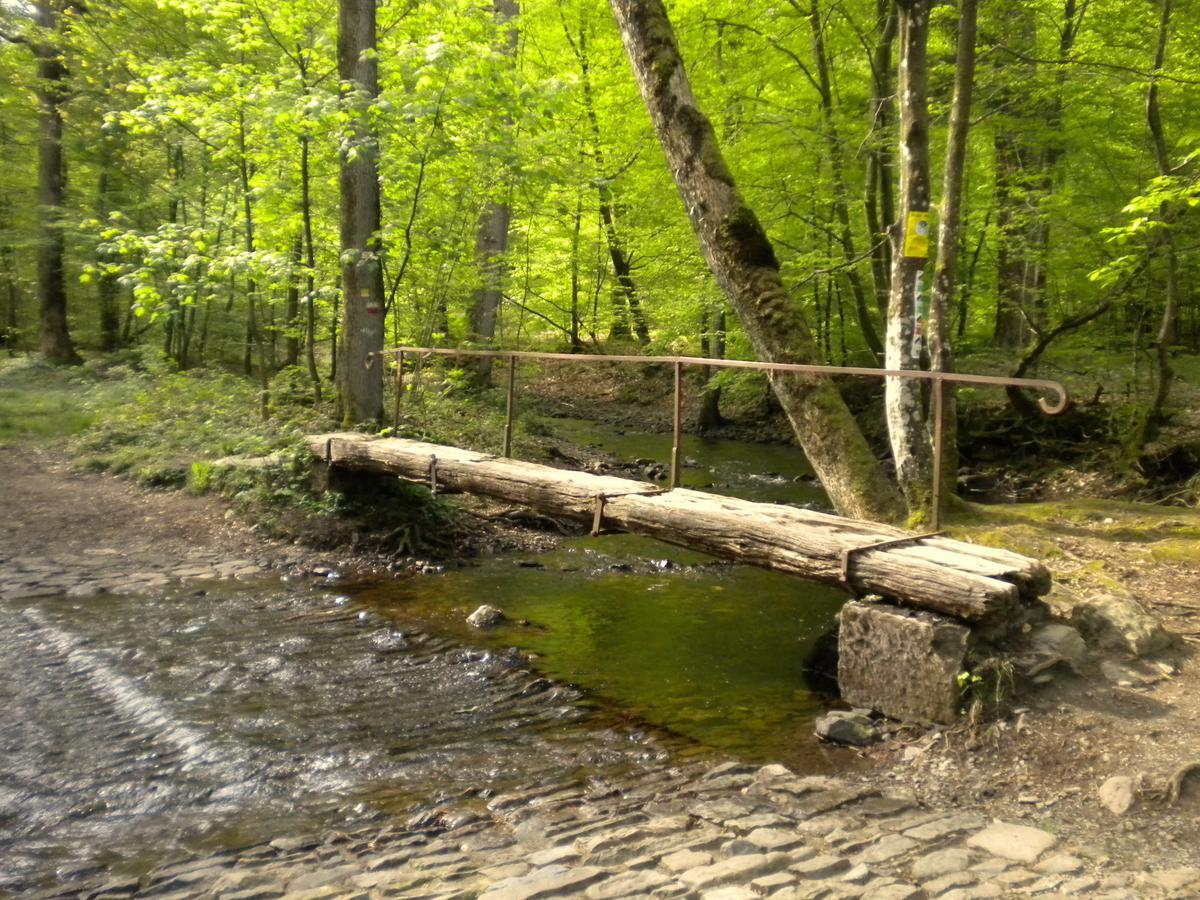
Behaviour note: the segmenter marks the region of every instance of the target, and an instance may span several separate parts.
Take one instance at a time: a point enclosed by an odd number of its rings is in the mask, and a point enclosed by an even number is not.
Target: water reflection
[[[821,766],[810,723],[827,698],[814,691],[804,667],[845,599],[845,594],[773,572],[725,564],[630,534],[574,539],[552,553],[486,561],[479,565],[381,587],[361,598],[392,614],[426,619],[466,641],[483,641],[494,647],[513,645],[538,655],[538,668],[551,677],[582,686],[591,694],[636,716],[711,746],[756,761],[781,760],[810,769]],[[514,623],[489,631],[476,631],[465,624],[464,617],[481,602],[500,606]]]

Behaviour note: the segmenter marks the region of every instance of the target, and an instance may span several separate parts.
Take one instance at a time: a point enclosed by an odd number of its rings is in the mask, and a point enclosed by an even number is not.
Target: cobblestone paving
[[[287,839],[169,867],[142,879],[99,883],[54,896],[179,898],[209,896],[239,900],[277,898],[393,897],[502,900],[566,897],[606,900],[637,897],[802,900],[1013,897],[1172,898],[1200,897],[1200,868],[1128,871],[1084,847],[1066,846],[1052,833],[1016,824],[989,821],[969,811],[932,811],[847,780],[799,776],[776,764],[758,768],[726,763],[665,769],[623,784],[596,779],[579,785],[540,784],[488,798],[484,806],[435,808],[402,825],[302,842]]]
[[[83,550],[81,555],[64,552],[41,555],[4,555],[4,548],[0,544],[0,600],[13,600],[58,595],[85,597],[108,593],[121,594],[140,594],[163,588],[171,584],[213,581],[232,578],[245,579],[263,578],[271,568],[302,562],[303,556],[298,552],[287,555],[281,552],[249,558],[234,558],[215,550],[194,550],[183,560],[153,558],[152,553],[134,554],[108,547],[94,547]]]

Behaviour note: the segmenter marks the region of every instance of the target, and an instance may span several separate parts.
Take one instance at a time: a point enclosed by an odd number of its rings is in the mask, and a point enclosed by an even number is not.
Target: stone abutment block
[[[849,601],[840,613],[838,680],[842,698],[856,706],[868,707],[893,718],[928,723],[950,724],[957,718],[960,706],[960,690],[957,679],[963,667],[970,640],[970,629],[956,621],[928,612],[903,609],[885,604]]]

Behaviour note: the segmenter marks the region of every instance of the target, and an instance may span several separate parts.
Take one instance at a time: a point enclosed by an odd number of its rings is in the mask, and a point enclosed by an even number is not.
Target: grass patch
[[[46,364],[32,358],[8,358],[0,363],[0,442],[9,443],[70,437],[85,431],[96,419],[90,398],[96,382],[95,373],[86,369],[67,369]]]

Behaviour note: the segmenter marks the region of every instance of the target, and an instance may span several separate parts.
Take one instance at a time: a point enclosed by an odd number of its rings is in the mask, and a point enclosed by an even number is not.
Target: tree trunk
[[[900,53],[897,92],[900,99],[900,146],[899,225],[893,232],[893,259],[886,342],[886,367],[890,369],[920,369],[923,338],[922,279],[928,256],[930,193],[929,158],[929,126],[927,102],[927,46],[930,0],[898,0]],[[925,519],[931,508],[932,449],[926,422],[922,383],[915,379],[888,378],[886,383],[885,404],[888,429],[899,484],[913,519]],[[923,215],[925,236],[922,241],[920,221]]]
[[[1026,242],[1026,231],[1022,223],[1023,170],[1021,158],[1032,153],[1017,136],[998,126],[994,139],[996,210],[998,244],[997,251],[997,299],[994,318],[993,341],[998,347],[1013,348],[1022,346],[1028,342],[1032,331],[1025,319],[1025,277],[1029,248]]]
[[[256,348],[260,383],[260,411],[264,420],[269,417],[270,395],[270,374],[267,363],[261,329],[258,321],[257,286],[255,278],[251,275],[247,279],[247,313],[244,367],[249,375],[251,368],[251,347]],[[244,246],[248,255],[255,253],[255,236],[244,108],[238,107],[238,132],[239,170],[244,218]]]
[[[384,335],[384,291],[381,262],[381,206],[378,167],[378,142],[370,127],[369,108],[378,94],[378,68],[376,52],[376,5],[352,0],[338,0],[338,70],[352,137],[341,150],[339,182],[341,215],[340,232],[344,320],[339,377],[341,415],[344,423],[379,422],[383,416],[383,361],[371,355],[382,350]]]
[[[580,267],[581,230],[583,215],[583,186],[580,182],[576,187],[576,201],[573,216],[571,247],[571,301],[570,305],[571,319],[569,339],[572,352],[580,352],[583,348],[580,333],[581,320],[580,305],[581,286]],[[584,154],[581,142],[580,151],[581,169],[584,159]]]
[[[116,265],[118,255],[106,250],[98,250],[96,256],[97,274],[97,288],[100,346],[103,353],[117,350],[121,343],[119,301],[120,286],[117,275],[109,271],[110,266]],[[107,223],[111,205],[113,156],[110,141],[102,136],[100,141],[98,166],[96,212],[101,224]]]
[[[508,202],[489,199],[480,217],[475,244],[475,258],[480,283],[474,293],[469,325],[469,341],[485,348],[494,340],[498,313],[502,302],[504,280],[507,269],[508,238],[511,221],[511,207]],[[472,363],[476,371],[476,382],[482,386],[490,383],[492,364],[491,358],[480,358]]]
[[[285,303],[285,347],[284,366],[295,367],[299,363],[301,340],[300,301],[301,279],[301,269],[303,262],[303,234],[298,232],[293,235],[291,250],[291,267]]]
[[[711,311],[705,310],[702,314],[701,346],[703,355],[709,358],[724,359],[726,350],[726,316],[724,308]],[[720,412],[721,387],[711,382],[712,372],[710,367],[706,366],[702,369],[703,388],[697,425],[700,431],[704,432],[721,427],[727,422]]]
[[[303,227],[305,274],[305,355],[308,372],[314,395],[314,401],[319,405],[322,401],[322,386],[315,355],[316,329],[315,299],[315,250],[313,240],[312,205],[311,201],[310,138],[305,132],[301,137],[301,208]]]
[[[859,257],[854,241],[849,208],[844,145],[838,132],[834,113],[833,92],[824,40],[819,0],[812,0],[809,18],[824,134],[830,160],[834,197],[834,211],[837,221],[837,237],[843,260],[843,273],[850,287],[861,334],[875,361],[879,360],[885,352],[868,305],[866,289],[859,271]],[[886,307],[879,310],[881,317],[886,317]]]
[[[978,0],[960,0],[955,84],[947,140],[935,270],[931,292],[929,320],[930,366],[934,371],[954,372],[954,357],[950,333],[950,314],[955,294],[962,219],[962,199],[974,80]],[[943,390],[943,441],[941,457],[943,496],[951,496],[956,488],[958,459],[957,442],[957,392],[952,384],[935,385],[934,390]]]
[[[877,39],[871,58],[872,94],[868,109],[870,116],[870,139],[866,148],[865,208],[872,246],[871,261],[878,310],[881,321],[886,323],[890,281],[891,243],[884,239],[895,221],[893,163],[891,148],[894,137],[891,126],[895,104],[891,80],[892,52],[897,30],[897,14],[892,0],[876,0],[876,23]]]
[[[1171,360],[1171,349],[1176,337],[1179,309],[1179,262],[1167,204],[1160,206],[1160,217],[1163,221],[1160,233],[1159,244],[1167,262],[1165,293],[1165,304],[1154,344],[1157,368],[1155,393],[1140,422],[1131,450],[1137,452],[1154,437],[1155,431],[1162,417],[1174,376]],[[1160,110],[1158,76],[1163,70],[1169,33],[1172,5],[1171,0],[1161,0],[1159,25],[1153,73],[1147,93],[1147,122],[1152,141],[1157,169],[1160,177],[1169,178],[1172,169]]]
[[[729,299],[760,358],[771,361],[819,363],[820,355],[801,309],[783,285],[775,252],[755,214],[744,202],[721,153],[712,124],[697,106],[662,0],[610,0],[635,77],[709,267]],[[894,486],[887,480],[835,386],[827,378],[777,374],[771,381],[797,436],[836,509],[849,516],[886,519],[898,516],[902,509]]]
[[[19,339],[20,313],[19,315],[20,293],[15,253],[10,243],[6,241],[0,248],[0,277],[3,281],[3,294],[5,301],[5,311],[0,323],[0,346],[7,347],[11,354],[15,352]],[[0,233],[4,233],[10,228],[11,214],[11,206],[6,196],[0,199]],[[0,142],[4,141],[4,125],[0,122]]]
[[[37,254],[38,289],[41,329],[41,352],[47,360],[56,363],[74,365],[82,363],[71,339],[68,326],[64,260],[65,253],[64,214],[67,180],[63,160],[63,126],[62,105],[65,101],[67,72],[59,47],[40,39],[30,44],[37,61],[38,77],[36,91],[39,106],[38,177],[38,195],[40,236]],[[34,20],[44,36],[59,32],[59,16],[50,0],[38,0],[34,5]]]
[[[613,292],[613,319],[609,335],[610,339],[627,338],[634,334],[643,347],[650,342],[648,323],[638,297],[630,257],[617,226],[611,178],[606,170],[601,128],[596,110],[591,75],[591,63],[588,48],[588,26],[581,21],[577,39],[572,44],[580,69],[581,85],[585,114],[589,123],[592,144],[593,174],[597,188],[599,212],[608,252],[617,286]]]
[[[172,225],[178,224],[180,215],[184,159],[182,145],[169,145],[167,147],[167,168],[171,181],[171,185],[168,200],[167,222]],[[164,339],[163,352],[166,357],[175,359],[182,369],[183,364],[177,348],[181,342],[182,322],[182,309],[176,287],[172,287],[168,295],[167,306],[167,314],[164,321]],[[247,375],[249,371],[247,362]]]
[[[498,200],[495,194],[506,195],[511,191],[511,176],[506,165],[498,186],[493,186],[493,196],[489,197],[480,218],[477,232],[475,254],[480,283],[475,291],[470,316],[470,340],[480,346],[490,345],[495,337],[496,322],[502,299],[512,211],[508,197]],[[515,21],[520,11],[516,0],[493,0],[493,14],[500,43],[500,52],[514,69],[519,43],[519,33]],[[481,358],[474,362],[477,384],[488,385],[491,379],[492,359]],[[513,127],[511,117],[506,111],[501,120],[501,127],[508,133]]]

